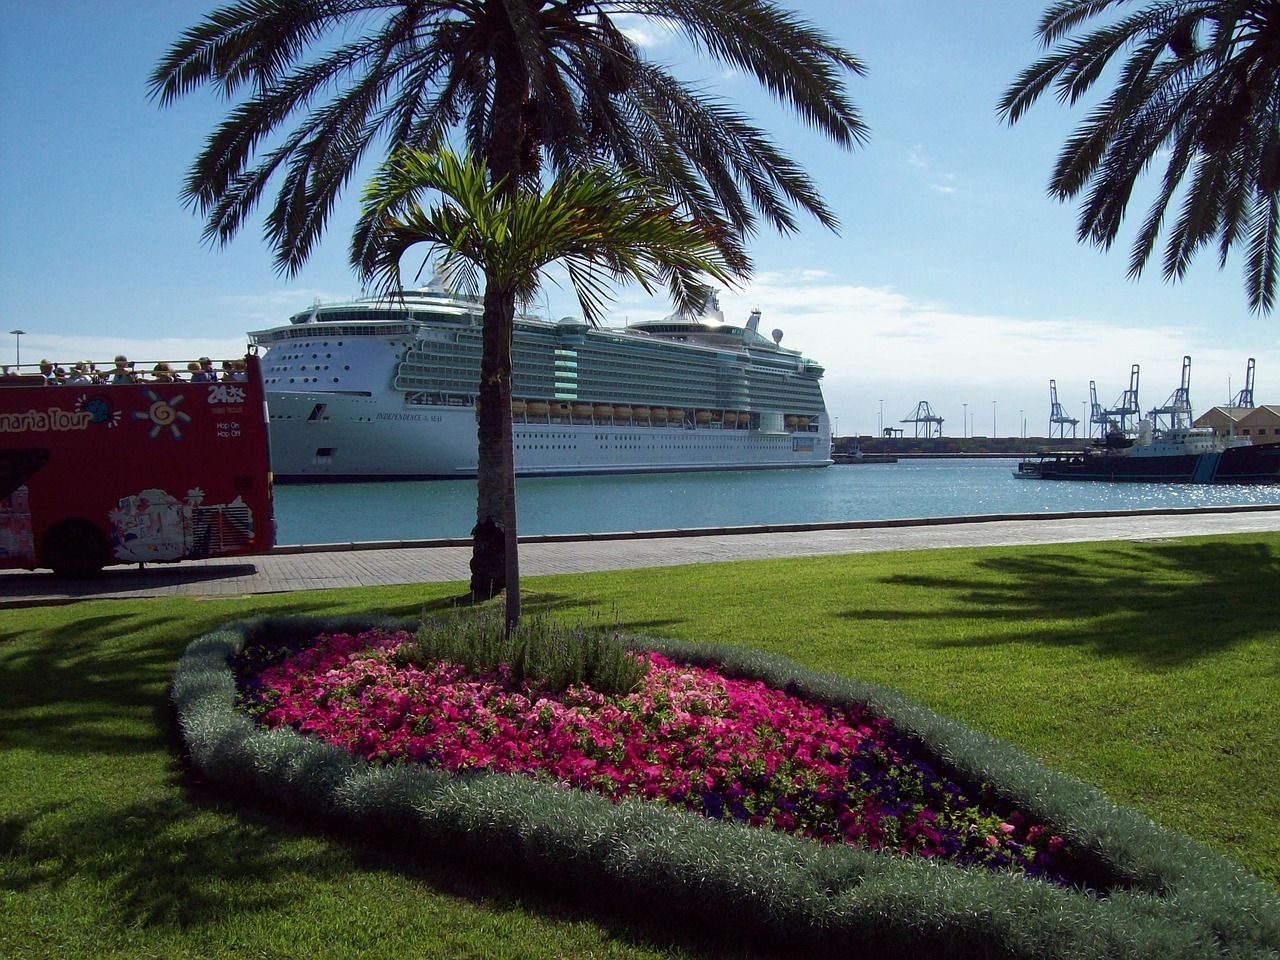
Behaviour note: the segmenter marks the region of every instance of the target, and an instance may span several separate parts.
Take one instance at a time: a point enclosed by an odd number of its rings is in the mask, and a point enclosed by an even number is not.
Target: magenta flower
[[[447,771],[482,770],[531,776],[567,787],[594,791],[614,801],[630,796],[660,800],[715,819],[733,819],[827,843],[837,842],[1026,873],[1068,884],[1072,851],[1063,839],[1019,812],[988,802],[989,788],[969,789],[938,772],[934,761],[885,720],[859,707],[837,708],[807,702],[757,681],[735,680],[649,652],[650,669],[637,692],[609,698],[582,686],[555,695],[510,681],[505,669],[471,675],[455,664],[438,664],[426,670],[399,664],[393,655],[412,635],[377,631],[319,636],[314,644],[257,670],[245,654],[235,665],[241,692],[239,705],[267,727],[286,726],[339,745],[374,763],[419,763]]]

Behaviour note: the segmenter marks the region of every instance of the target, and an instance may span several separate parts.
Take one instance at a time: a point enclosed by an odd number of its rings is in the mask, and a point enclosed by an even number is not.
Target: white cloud
[[[1019,410],[1030,435],[1044,435],[1049,411],[1049,380],[1054,379],[1066,414],[1079,417],[1090,379],[1096,381],[1100,402],[1107,406],[1127,387],[1131,364],[1140,364],[1140,400],[1145,410],[1163,403],[1179,384],[1183,354],[1193,356],[1192,399],[1197,413],[1228,399],[1228,390],[1242,387],[1247,355],[1201,338],[1203,332],[1169,326],[1158,329],[1110,324],[1068,317],[1046,320],[1003,315],[963,313],[889,289],[850,285],[818,270],[759,274],[745,290],[723,292],[719,298],[727,319],[743,320],[758,306],[763,312],[761,331],[784,330],[783,345],[800,350],[825,366],[824,390],[832,416],[841,419],[841,432],[873,432],[877,425],[880,400],[884,401],[884,421],[895,424],[923,399],[948,419],[947,435],[959,435],[966,402],[977,433],[991,434],[992,400],[997,401],[997,432],[1004,435],[1020,432]],[[665,305],[632,301],[616,314],[634,319],[666,313]],[[1255,352],[1260,369],[1280,370],[1280,349]]]
[[[634,14],[619,14],[612,18],[615,24],[626,37],[642,48],[659,47],[671,42],[676,36],[676,31],[668,24],[649,18]]]
[[[1080,416],[1090,380],[1095,380],[1100,402],[1109,406],[1127,386],[1131,364],[1141,366],[1140,400],[1145,410],[1163,403],[1178,385],[1183,354],[1193,356],[1192,399],[1197,413],[1224,401],[1243,386],[1247,356],[1258,358],[1258,402],[1277,402],[1280,347],[1272,337],[1261,351],[1224,347],[1213,331],[1168,325],[1155,328],[1062,317],[1041,320],[1005,314],[967,313],[895,290],[847,283],[819,269],[761,273],[744,289],[719,294],[726,318],[743,322],[756,307],[763,311],[762,332],[783,329],[784,343],[825,365],[824,393],[841,433],[874,432],[883,402],[885,425],[894,425],[924,399],[946,420],[945,434],[958,436],[967,406],[976,433],[990,435],[994,402],[999,434],[1019,433],[1021,415],[1032,435],[1045,433],[1049,407],[1048,383],[1053,378],[1068,416]],[[203,337],[128,338],[106,335],[26,335],[20,344],[26,364],[46,356],[62,364],[84,359],[104,361],[122,352],[140,363],[189,359],[203,355],[224,358],[242,354],[248,341],[242,332],[277,325],[318,299],[328,303],[353,294],[294,288],[255,295],[218,297],[208,305],[209,321],[185,324],[207,331]],[[671,309],[664,300],[627,287],[611,313],[611,323],[663,316]],[[578,314],[570,289],[550,287],[550,315]]]

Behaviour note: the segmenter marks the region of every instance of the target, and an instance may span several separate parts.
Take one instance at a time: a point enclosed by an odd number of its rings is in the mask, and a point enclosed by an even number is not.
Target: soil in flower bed
[[[250,646],[232,662],[239,690],[238,706],[267,728],[285,726],[347,748],[372,763],[417,763],[452,772],[484,770],[531,776],[560,786],[593,791],[613,800],[637,796],[665,802],[714,819],[735,820],[827,843],[846,843],[971,866],[1012,871],[1068,886],[1089,887],[1084,877],[1096,875],[1065,839],[997,798],[989,785],[963,785],[947,775],[922,746],[864,708],[813,704],[757,681],[733,679],[647,651],[648,671],[633,693],[606,696],[580,685],[555,693],[512,681],[504,669],[472,672],[445,662],[417,668],[402,653],[415,638],[408,632],[375,631],[318,636],[309,647]]]

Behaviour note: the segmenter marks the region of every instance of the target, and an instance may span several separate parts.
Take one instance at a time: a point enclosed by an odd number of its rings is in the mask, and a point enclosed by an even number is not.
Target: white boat
[[[618,328],[595,328],[578,319],[517,318],[513,346],[513,416],[516,471],[520,476],[691,471],[830,466],[831,425],[820,388],[823,367],[802,355],[759,333],[759,310],[744,324],[727,323],[713,297],[700,317],[674,315]],[[386,297],[315,306],[293,316],[287,324],[248,334],[262,349],[274,476],[283,483],[472,477],[477,469],[476,391],[480,373],[482,303],[454,293],[434,279],[429,286]]]

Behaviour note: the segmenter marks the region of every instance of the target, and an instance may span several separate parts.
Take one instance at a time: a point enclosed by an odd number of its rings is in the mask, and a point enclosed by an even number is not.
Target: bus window
[[[0,498],[7,498],[29,478],[49,461],[49,450],[41,448],[27,449],[0,449]]]

